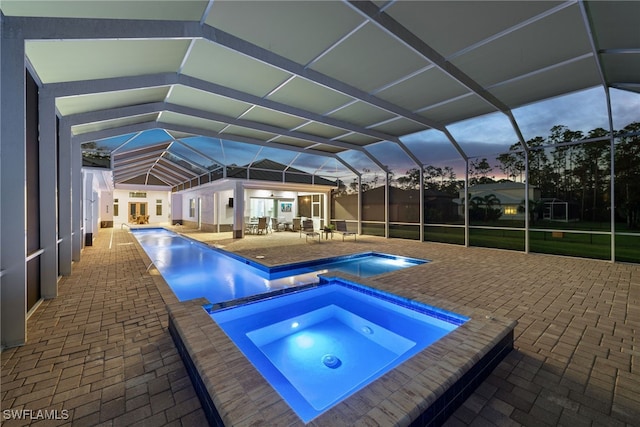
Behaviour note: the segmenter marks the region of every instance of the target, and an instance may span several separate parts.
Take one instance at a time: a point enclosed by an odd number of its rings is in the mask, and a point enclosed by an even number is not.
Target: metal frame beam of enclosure
[[[120,162],[125,163],[130,160],[134,160],[142,159],[148,156],[153,155],[158,155],[164,152],[169,146],[171,142],[163,141],[148,145],[143,147],[130,149],[126,151],[120,152],[116,152],[122,148],[122,145],[118,147],[111,151],[111,153],[116,160]]]
[[[365,1],[344,0],[355,10],[408,47],[432,63],[443,72],[457,81],[492,107],[506,115],[520,143],[525,151],[529,150],[520,129],[509,107],[489,92],[478,83],[446,59],[430,46],[416,36],[377,6],[373,2]],[[525,183],[525,211],[528,212],[528,179]],[[462,155],[462,151],[455,141],[453,136],[447,133],[450,140]],[[528,252],[528,232],[525,232],[525,251]],[[434,127],[434,129],[442,129],[442,127]],[[524,226],[528,231],[528,223]]]
[[[389,102],[376,97],[316,71],[296,63],[283,57],[211,26],[189,22],[164,21],[160,23],[153,21],[133,21],[131,25],[125,25],[119,20],[101,20],[66,18],[13,18],[17,21],[32,20],[46,26],[40,31],[30,31],[27,38],[39,39],[62,38],[68,39],[135,38],[202,38],[294,75],[324,86],[368,104],[421,124],[426,127],[442,129],[441,125]],[[54,37],[52,27],[58,27],[63,36]],[[371,158],[383,171],[389,172],[378,160]],[[361,128],[355,132],[371,135],[371,132]],[[383,140],[399,142],[396,137],[389,138],[384,137]],[[319,121],[328,124],[325,115]],[[86,22],[101,21],[92,26]],[[410,152],[404,151],[412,157]],[[349,129],[354,127],[350,124]]]
[[[380,28],[394,37],[403,44],[432,63],[441,71],[454,79],[492,107],[508,116],[521,144],[526,148],[526,145],[519,128],[508,106],[505,104],[445,58],[434,49],[416,36],[385,12],[370,1],[363,1],[345,0],[350,6]],[[431,126],[435,129],[441,130],[443,126]]]
[[[225,165],[221,163],[215,159],[204,153],[196,149],[190,145],[185,143],[181,140],[175,138],[171,136],[173,143],[181,146],[192,152],[197,155],[202,157],[210,161],[214,164],[221,168]]]
[[[611,238],[610,243],[611,257],[611,261],[615,262],[616,257],[615,216],[615,140],[610,91],[607,85],[603,69],[597,49],[586,6],[582,0],[579,4],[581,14],[588,37],[594,58],[596,62],[600,80],[605,93],[606,104],[610,136],[610,190],[610,228]]]
[[[127,77],[117,77],[84,81],[50,83],[43,86],[42,91],[49,96],[58,97],[70,97],[98,93],[160,87],[169,87],[175,85],[180,85],[249,104],[259,106],[263,108],[288,114],[307,120],[324,123],[331,126],[367,136],[382,141],[395,141],[397,137],[376,130],[363,127],[354,124],[268,99],[183,74],[167,73]]]
[[[343,149],[360,151],[368,155],[364,148],[358,145],[335,141],[309,134],[294,131],[265,124],[232,117],[221,114],[165,102],[154,102],[133,106],[116,108],[66,116],[72,125],[76,126],[81,124],[96,123],[111,120],[122,119],[133,116],[140,116],[152,113],[172,112],[211,121],[234,125],[249,129],[286,136],[317,144],[325,145]],[[229,139],[233,139],[234,135],[227,133]],[[166,139],[173,139],[168,135]]]
[[[152,121],[154,122],[146,122],[119,127],[84,133],[73,136],[73,142],[80,144],[93,141],[131,133],[135,133],[147,130],[157,129],[187,133],[221,139],[230,139],[230,135],[206,129],[174,124]],[[360,173],[336,154],[309,148],[291,146],[275,142],[268,142],[250,137],[233,135],[232,140],[238,142],[261,146],[265,146],[284,150],[300,152],[320,156],[334,158],[355,174]],[[375,160],[377,165],[382,166],[376,158]]]
[[[403,145],[397,137],[310,112],[255,96],[192,77],[167,73],[156,75],[93,80],[91,84],[84,82],[53,83],[44,86],[45,93],[58,97],[75,96],[119,90],[130,90],[148,87],[168,86],[178,84],[249,103],[309,120],[316,121],[381,140],[396,143],[411,157],[415,157]],[[192,115],[206,119],[242,126],[273,133],[277,133],[316,143],[346,149],[354,149],[362,152],[379,167],[386,172],[384,165],[364,148],[356,145],[321,138],[311,135],[226,116],[219,114],[163,102],[156,102],[133,107],[125,107],[130,109],[116,108],[97,113],[83,113],[74,119],[75,124],[125,117],[132,113],[143,114],[166,111]],[[219,138],[238,140],[237,136],[220,133]],[[294,150],[294,147],[282,144],[283,149]],[[272,142],[265,142],[273,146]]]

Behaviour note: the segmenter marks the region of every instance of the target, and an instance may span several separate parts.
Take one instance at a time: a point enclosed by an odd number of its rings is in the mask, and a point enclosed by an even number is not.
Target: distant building
[[[480,184],[469,187],[469,199],[480,198],[484,198],[493,195],[500,202],[491,208],[501,210],[500,220],[525,220],[525,215],[524,210],[518,207],[524,207],[525,195],[525,184],[514,182],[501,182],[499,183]],[[529,186],[529,192],[528,199],[531,201],[540,201],[541,193],[537,187]],[[454,201],[459,205],[458,215],[464,216],[464,192],[460,191],[460,197]]]

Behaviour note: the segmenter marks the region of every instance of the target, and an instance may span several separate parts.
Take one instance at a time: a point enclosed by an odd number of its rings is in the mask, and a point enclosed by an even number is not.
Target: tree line
[[[609,132],[601,127],[585,133],[572,130],[563,125],[554,126],[547,137],[537,136],[527,141],[529,172],[529,184],[538,188],[542,199],[555,199],[571,204],[582,221],[609,222],[611,199],[611,179],[614,179],[616,221],[624,221],[629,228],[638,228],[640,224],[640,122],[635,122],[614,133],[615,147],[612,168]],[[501,182],[526,182],[526,154],[520,142],[510,146],[508,151],[497,156],[493,165],[487,158],[469,159],[469,186]],[[436,191],[456,197],[464,187],[464,179],[457,176],[453,167],[444,165],[424,165],[423,170],[424,190]],[[400,176],[390,175],[389,184],[404,189],[419,189],[420,170],[413,167]],[[361,183],[361,190],[366,191],[384,183],[384,176],[375,175],[368,180]],[[356,179],[348,185],[341,185],[337,192],[346,194],[357,192],[358,186]],[[502,177],[496,178],[497,170]]]

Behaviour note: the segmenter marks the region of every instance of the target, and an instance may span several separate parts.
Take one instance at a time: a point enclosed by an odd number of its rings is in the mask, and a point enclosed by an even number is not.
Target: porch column
[[[96,210],[95,209],[99,202],[98,196],[94,191],[93,184],[94,186],[94,174],[91,172],[86,172],[84,178],[84,197],[83,201],[84,209],[84,216],[83,220],[84,228],[84,246],[92,246],[94,235],[97,230],[95,226],[97,223],[97,217],[95,214]]]
[[[40,280],[41,296],[45,299],[55,298],[58,293],[57,285],[58,273],[58,210],[56,197],[57,193],[57,175],[58,171],[57,152],[57,137],[55,103],[54,98],[40,95],[39,100],[39,135],[40,139],[39,148],[40,165],[39,169],[40,203],[41,212],[47,213],[40,216],[40,244],[43,251],[40,257],[41,276]]]
[[[389,222],[390,214],[389,216],[390,210],[390,200],[389,177],[389,172],[385,171],[385,175],[384,198],[384,204],[385,208],[384,213],[384,220],[385,226],[384,237],[389,239],[389,232],[390,226]]]
[[[80,144],[71,143],[71,193],[72,245],[72,260],[78,262],[81,257],[81,250],[83,247],[83,223],[84,219],[82,214],[83,210],[83,200],[82,163],[82,156]]]
[[[324,195],[325,199],[323,216],[325,219],[325,225],[330,225],[331,223],[331,208],[330,210],[331,204],[331,191],[327,191]]]
[[[26,259],[26,122],[24,41],[20,32],[6,28],[3,17],[0,17],[0,95],[0,108],[2,112],[0,131],[0,214],[0,252],[1,322],[1,347],[12,347],[24,344],[27,338],[26,319],[26,286],[27,282]]]
[[[358,188],[357,197],[357,232],[358,234],[362,234],[362,179],[361,175],[357,175],[357,184]]]
[[[233,223],[233,238],[243,238],[244,232],[244,189],[242,181],[236,181],[234,191],[234,201],[233,214],[234,218]]]
[[[59,255],[59,271],[61,275],[66,276],[71,275],[72,265],[72,211],[71,206],[72,202],[71,191],[71,131],[69,126],[64,126],[62,119],[59,125],[58,156],[59,179],[58,194],[58,237],[61,241],[58,247]]]

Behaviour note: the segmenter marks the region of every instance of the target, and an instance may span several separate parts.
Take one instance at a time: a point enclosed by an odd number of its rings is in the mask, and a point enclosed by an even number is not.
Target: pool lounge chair
[[[337,233],[342,234],[343,240],[344,241],[345,236],[352,235],[354,236],[354,242],[357,238],[357,233],[348,231],[347,228],[346,221],[342,220],[340,221],[336,221],[335,223],[336,227],[336,231]]]
[[[321,235],[320,233],[314,230],[313,221],[311,220],[306,220],[302,222],[302,224],[300,232],[300,238],[304,232],[307,241],[309,236],[314,237],[318,236],[318,241],[320,244]]]

